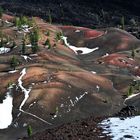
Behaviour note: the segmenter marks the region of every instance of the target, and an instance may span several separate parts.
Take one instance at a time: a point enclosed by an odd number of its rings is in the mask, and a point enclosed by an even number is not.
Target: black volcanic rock
[[[49,14],[51,14],[53,22],[54,23],[58,23],[66,25],[72,25],[88,27],[93,28],[104,27],[108,26],[109,27],[116,26],[121,24],[121,17],[124,16],[125,18],[125,24],[131,23],[129,22],[133,20],[133,24],[136,20],[139,20],[139,18],[133,15],[139,15],[139,2],[138,0],[134,0],[133,2],[129,0],[127,1],[115,0],[91,0],[93,1],[88,0],[84,1],[85,0],[70,0],[72,1],[64,0],[13,0],[1,0],[0,4],[5,10],[9,12],[9,11],[18,15],[38,16],[48,21],[49,17]]]
[[[62,3],[62,4],[67,1],[67,2],[72,3],[77,3],[87,5],[91,7],[94,5],[97,5],[102,7],[103,8],[105,6],[113,8],[117,6],[118,6],[129,11],[133,12],[138,15],[139,15],[140,9],[139,10],[140,6],[140,1],[138,0],[132,0],[134,1],[130,0],[125,1],[119,0],[85,0],[87,1],[81,0],[70,0],[72,1],[66,0],[15,0],[14,2],[18,1],[19,2],[26,2],[37,3],[35,4],[40,3],[38,4],[42,3],[44,6],[44,4],[47,5],[49,3],[59,4]],[[8,2],[13,2],[13,0],[5,0]]]

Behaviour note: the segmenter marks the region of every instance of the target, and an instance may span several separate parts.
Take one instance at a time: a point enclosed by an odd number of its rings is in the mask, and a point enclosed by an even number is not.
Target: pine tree
[[[133,93],[133,86],[129,86],[129,87],[127,95],[128,97],[132,95]]]
[[[32,45],[38,44],[37,43],[39,40],[39,36],[38,29],[34,29],[34,30],[30,35],[30,41]]]
[[[56,41],[57,41],[61,40],[62,32],[56,32],[56,36],[55,37]]]
[[[51,13],[49,8],[49,23],[52,24],[52,18]]]
[[[17,58],[14,56],[13,56],[10,63],[12,69],[13,68],[15,70],[19,63]]]
[[[26,46],[25,39],[23,39],[22,42],[22,54],[25,54],[26,52]]]
[[[135,50],[133,48],[131,54],[132,58],[135,58]]]
[[[27,131],[28,137],[31,137],[33,132],[32,133],[32,129],[31,125],[28,125]]]
[[[24,25],[28,25],[28,18],[24,16],[21,16],[20,19],[21,24]]]
[[[22,26],[20,18],[16,17],[15,20],[15,26],[19,28],[21,28],[21,24]]]
[[[33,53],[37,53],[38,49],[39,51],[39,46],[36,44],[35,43],[32,47],[32,51]]]

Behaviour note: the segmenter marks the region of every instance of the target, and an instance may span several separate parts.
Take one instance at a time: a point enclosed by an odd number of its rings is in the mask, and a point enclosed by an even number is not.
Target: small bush
[[[33,132],[32,133],[32,129],[31,125],[28,125],[27,131],[28,137],[31,137]]]

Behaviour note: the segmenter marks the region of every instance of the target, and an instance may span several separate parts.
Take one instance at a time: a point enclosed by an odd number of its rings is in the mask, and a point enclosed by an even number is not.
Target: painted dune
[[[132,106],[135,105],[139,111],[140,109],[140,104],[138,103],[139,95],[138,98],[130,98],[124,105],[125,100],[122,96],[126,96],[131,83],[134,81],[139,80],[140,72],[140,41],[136,38],[128,33],[119,29],[111,28],[96,30],[80,27],[50,25],[41,19],[36,17],[34,20],[39,30],[39,38],[38,43],[39,49],[36,53],[32,53],[32,46],[27,38],[26,45],[26,52],[23,56],[21,52],[22,38],[34,31],[32,27],[22,27],[20,30],[16,29],[14,23],[9,27],[2,29],[5,35],[8,31],[10,39],[14,39],[16,46],[8,45],[5,48],[9,49],[4,54],[2,48],[0,48],[0,102],[0,107],[9,97],[8,95],[9,85],[13,85],[10,91],[11,100],[13,101],[12,106],[12,122],[8,120],[4,130],[1,126],[0,134],[0,138],[6,139],[10,138],[11,140],[20,137],[25,136],[26,132],[26,125],[32,125],[34,133],[63,123],[91,116],[109,116],[119,112],[123,107],[127,106],[127,102]],[[11,59],[15,56],[18,60],[18,64],[15,68],[11,67]],[[3,20],[5,20],[12,23],[12,17],[5,14]],[[44,43],[48,38],[50,44]],[[56,39],[57,33],[62,33]],[[140,90],[135,90],[136,95]],[[0,123],[5,120],[0,118]]]

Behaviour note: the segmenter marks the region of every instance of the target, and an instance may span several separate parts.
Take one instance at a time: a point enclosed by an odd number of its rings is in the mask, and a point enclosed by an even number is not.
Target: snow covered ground
[[[29,96],[29,94],[31,90],[31,88],[27,90],[27,89],[24,88],[22,84],[23,84],[22,82],[22,78],[23,78],[25,74],[26,76],[26,68],[25,68],[21,71],[21,75],[18,80],[18,84],[21,89],[24,93],[25,97],[21,104],[19,108],[21,112],[22,111],[23,112],[22,108],[24,105]]]
[[[106,120],[104,120],[101,124],[102,128],[103,126],[104,131],[107,135],[112,136],[112,140],[139,140],[140,138],[140,116],[136,116],[134,117],[123,119],[117,118],[113,117],[115,118],[110,118]]]
[[[10,48],[2,47],[0,49],[0,54],[8,53],[10,50]]]
[[[12,87],[12,86],[7,90],[9,90],[6,95],[6,99],[3,100],[3,103],[0,103],[0,113],[1,111],[0,118],[0,129],[4,129],[8,127],[12,122],[13,118],[12,117],[12,111],[13,105],[12,101],[13,103],[13,98],[10,94],[10,90]]]
[[[67,37],[62,36],[62,40],[64,40],[64,42],[66,45],[67,46],[71,49],[77,54],[78,54],[78,51],[81,51],[80,55],[81,54],[86,54],[90,53],[99,49],[98,47],[90,49],[91,48],[81,47],[77,47],[70,45],[67,41]]]

